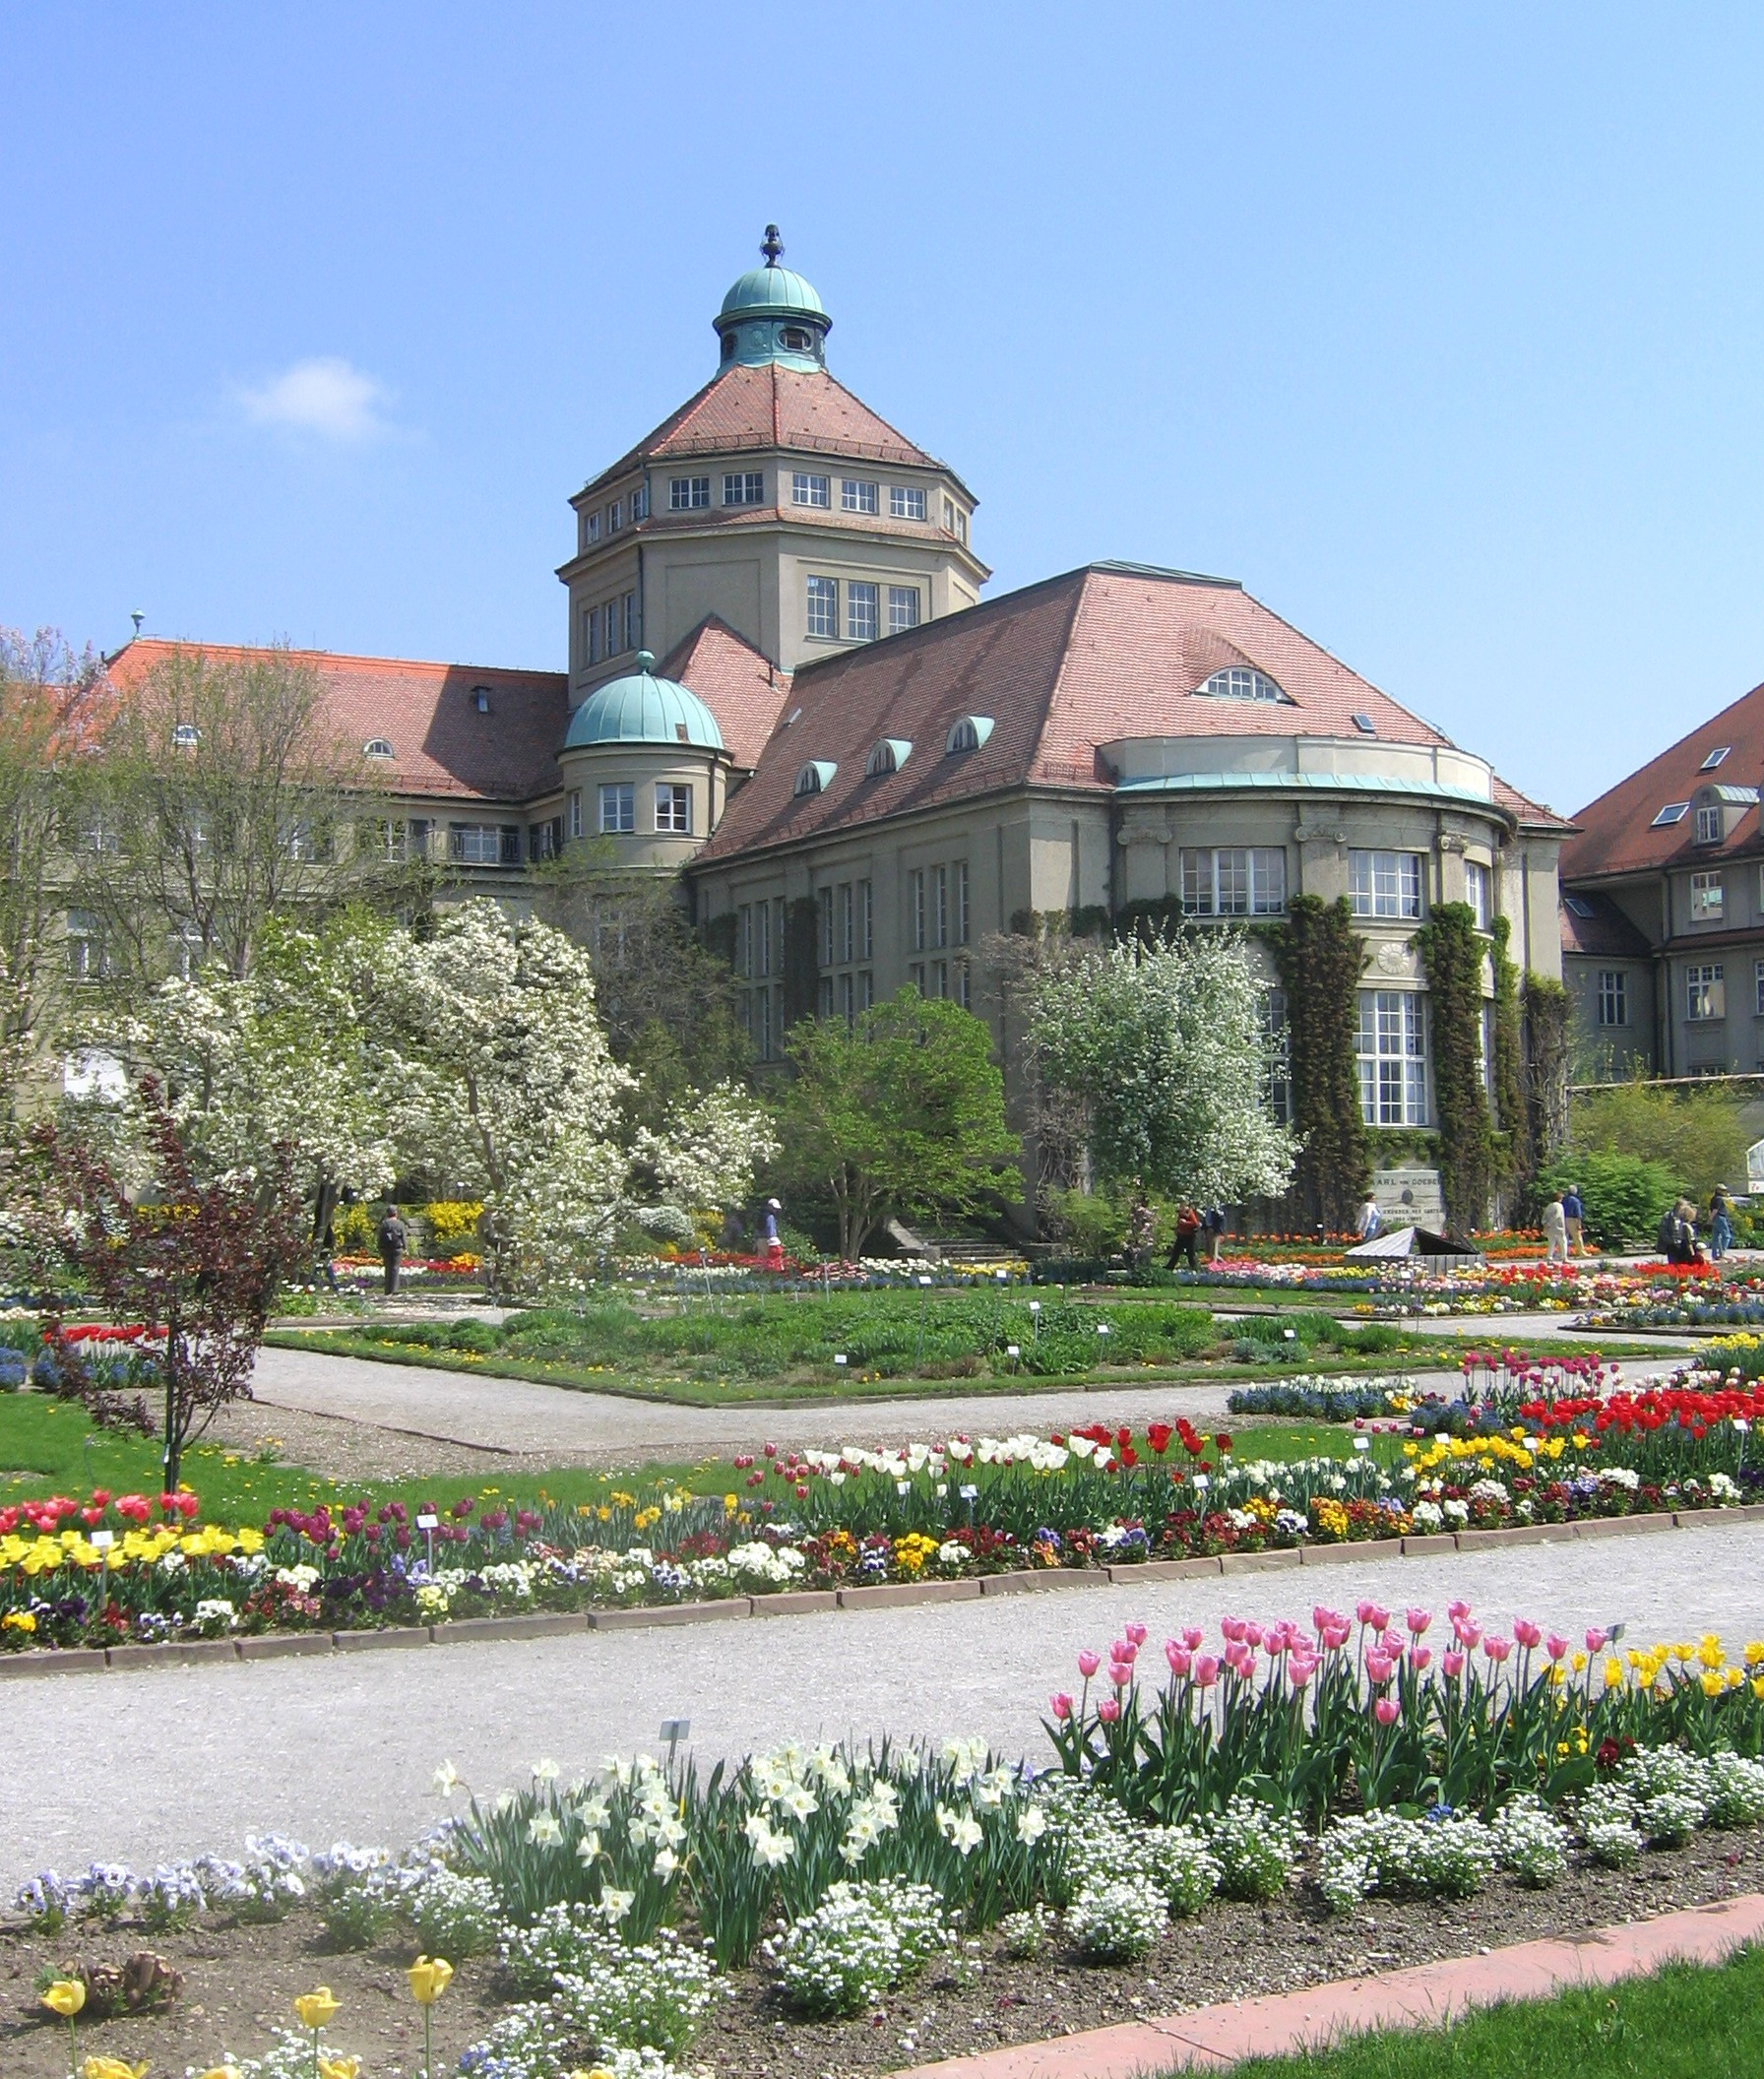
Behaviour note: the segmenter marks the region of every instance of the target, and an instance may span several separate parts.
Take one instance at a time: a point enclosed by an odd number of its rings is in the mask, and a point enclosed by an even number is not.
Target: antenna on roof
[[[133,610],[130,616],[133,624],[134,636],[139,638],[145,619],[145,613],[140,610]]]
[[[785,249],[776,223],[769,223],[766,227],[765,236],[760,249],[768,267],[776,267]]]

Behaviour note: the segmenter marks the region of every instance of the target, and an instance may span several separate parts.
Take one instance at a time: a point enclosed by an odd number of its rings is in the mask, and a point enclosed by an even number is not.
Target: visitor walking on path
[[[1203,1229],[1208,1237],[1209,1262],[1216,1263],[1220,1260],[1228,1221],[1225,1208],[1214,1206],[1207,1209],[1203,1217]]]
[[[1721,1261],[1732,1246],[1733,1236],[1731,1205],[1724,1187],[1717,1185],[1711,1199],[1710,1250],[1713,1260]]]
[[[767,1199],[763,1228],[764,1247],[764,1268],[769,1272],[783,1274],[786,1267],[778,1217],[782,1210],[781,1202],[775,1197]]]
[[[1562,1206],[1566,1230],[1567,1252],[1571,1257],[1586,1254],[1584,1238],[1584,1206],[1576,1185],[1571,1182],[1562,1194]]]
[[[1359,1242],[1363,1243],[1374,1239],[1382,1229],[1382,1216],[1375,1197],[1368,1193],[1359,1211],[1356,1223],[1356,1231]]]
[[[1566,1263],[1568,1254],[1567,1227],[1562,1193],[1558,1190],[1552,1193],[1544,1206],[1542,1219],[1546,1263]]]
[[[1177,1266],[1178,1258],[1185,1255],[1190,1271],[1198,1270],[1196,1243],[1201,1227],[1201,1216],[1191,1204],[1183,1202],[1178,1211],[1172,1243],[1166,1262],[1166,1268],[1173,1271]]]
[[[385,1293],[390,1296],[399,1293],[401,1264],[408,1245],[409,1231],[396,1207],[389,1206],[378,1224],[376,1238],[383,1268]]]

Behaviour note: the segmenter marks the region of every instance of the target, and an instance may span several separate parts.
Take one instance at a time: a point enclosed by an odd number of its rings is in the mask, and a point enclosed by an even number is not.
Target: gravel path
[[[733,1755],[792,1735],[980,1732],[1009,1753],[1042,1753],[1040,1718],[1048,1691],[1073,1683],[1076,1649],[1104,1643],[1137,1616],[1160,1638],[1182,1622],[1211,1622],[1225,1612],[1306,1618],[1316,1599],[1347,1608],[1364,1595],[1443,1609],[1448,1597],[1467,1595],[1491,1622],[1525,1613],[1571,1631],[1623,1619],[1640,1639],[1719,1631],[1733,1650],[1764,1629],[1764,1525],[1731,1524],[1691,1531],[1404,1560],[1369,1559],[1314,1571],[1088,1589],[962,1604],[284,1661],[51,1677],[7,1685],[8,1743],[21,1764],[0,1774],[0,1897],[38,1866],[79,1867],[95,1856],[150,1868],[157,1859],[235,1844],[246,1831],[275,1827],[317,1845],[339,1837],[403,1845],[442,1814],[429,1779],[445,1756],[481,1792],[509,1785],[542,1754],[573,1774],[609,1752],[653,1745],[663,1717],[689,1716],[700,1756]]]

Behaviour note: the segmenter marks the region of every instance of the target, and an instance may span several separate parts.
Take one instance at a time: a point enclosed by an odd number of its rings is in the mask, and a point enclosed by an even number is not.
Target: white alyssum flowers
[[[952,1932],[941,1902],[932,1887],[895,1878],[864,1883],[835,1882],[819,1905],[764,1945],[791,2003],[807,2015],[831,2016],[855,2014],[919,1969],[928,1957],[947,1946]]]

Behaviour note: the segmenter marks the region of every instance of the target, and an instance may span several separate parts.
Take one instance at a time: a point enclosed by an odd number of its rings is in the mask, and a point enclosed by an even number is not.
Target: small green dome
[[[637,654],[637,672],[603,683],[573,713],[563,748],[569,750],[615,744],[686,745],[721,752],[726,748],[711,709],[683,684],[654,676],[654,656],[646,650]]]
[[[766,265],[743,273],[728,289],[713,325],[721,340],[721,364],[756,366],[774,362],[806,371],[825,366],[825,339],[833,323],[813,286],[802,276],[779,265],[784,248],[776,225],[768,225],[761,249]]]
[[[769,266],[747,271],[734,282],[723,300],[720,315],[724,318],[760,315],[799,315],[827,321],[827,313],[814,287],[801,275],[779,266]]]

